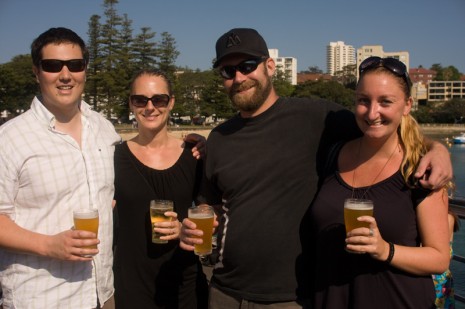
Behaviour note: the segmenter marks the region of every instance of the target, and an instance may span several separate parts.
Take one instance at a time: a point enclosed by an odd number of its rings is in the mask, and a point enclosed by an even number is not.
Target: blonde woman
[[[424,139],[415,120],[410,115],[413,100],[410,94],[411,83],[405,65],[396,59],[389,58],[369,57],[359,66],[360,78],[356,90],[355,118],[363,136],[348,142],[337,148],[334,162],[330,166],[328,175],[311,208],[311,217],[313,222],[316,251],[313,303],[315,308],[434,308],[435,293],[431,274],[444,272],[449,266],[449,242],[447,217],[448,199],[446,189],[439,189],[434,191],[423,189],[414,179],[413,174],[421,157],[426,151]],[[372,200],[374,204],[374,216],[361,216],[357,220],[369,223],[369,227],[357,228],[346,234],[343,216],[344,199],[352,197]],[[345,248],[358,254],[348,253]]]

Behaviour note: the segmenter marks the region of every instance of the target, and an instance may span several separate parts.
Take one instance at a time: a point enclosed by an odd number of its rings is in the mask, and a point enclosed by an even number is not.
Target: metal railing
[[[461,198],[450,198],[449,201],[449,206],[461,219],[465,219],[465,199]],[[454,254],[452,258],[453,260],[463,264],[465,265],[465,257]],[[455,290],[455,300],[462,303],[465,303],[465,295],[459,294],[457,294],[457,290]]]

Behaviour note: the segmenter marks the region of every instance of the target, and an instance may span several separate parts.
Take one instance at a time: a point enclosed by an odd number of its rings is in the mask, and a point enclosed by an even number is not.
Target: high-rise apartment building
[[[377,56],[383,58],[394,58],[404,63],[407,68],[407,73],[409,70],[409,54],[407,51],[389,52],[383,52],[383,46],[379,45],[372,45],[370,46],[363,46],[357,49],[357,81],[359,77],[358,68],[363,61],[367,58],[373,56]]]
[[[284,73],[288,78],[289,82],[293,85],[297,85],[297,59],[292,57],[279,57],[279,50],[277,49],[268,49],[271,58],[273,58],[276,64],[276,69]]]
[[[343,71],[344,67],[348,65],[353,65],[356,63],[355,56],[355,51],[354,47],[350,45],[346,45],[341,40],[336,42],[331,42],[327,47],[327,73],[333,76],[339,71]]]

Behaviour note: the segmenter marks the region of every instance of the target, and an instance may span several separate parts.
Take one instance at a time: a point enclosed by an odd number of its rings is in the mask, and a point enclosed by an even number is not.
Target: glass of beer
[[[358,199],[350,198],[345,200],[344,205],[344,217],[346,232],[347,233],[357,228],[364,227],[369,228],[369,223],[365,222],[358,221],[357,218],[361,216],[373,216],[373,201],[365,199]],[[359,252],[355,252],[346,248],[346,251],[353,253],[361,253]]]
[[[160,222],[171,221],[173,217],[165,216],[165,212],[169,211],[173,211],[174,208],[173,201],[167,200],[152,200],[150,203],[150,213],[152,228],[152,243],[160,244],[164,244],[168,243],[168,240],[164,240],[160,239],[161,236],[165,236],[165,234],[159,233],[154,231],[155,223]]]
[[[196,224],[196,228],[203,231],[203,236],[198,238],[201,238],[203,242],[202,244],[194,244],[194,253],[200,256],[204,256],[208,255],[212,253],[212,239],[213,229],[214,215],[214,211],[212,207],[207,205],[200,205],[188,209],[188,218]]]
[[[77,230],[83,230],[92,232],[96,234],[96,238],[98,238],[99,217],[98,210],[94,208],[80,208],[82,209],[77,209],[73,211],[74,228]],[[85,248],[93,249],[97,249],[97,245],[88,246],[84,247]]]

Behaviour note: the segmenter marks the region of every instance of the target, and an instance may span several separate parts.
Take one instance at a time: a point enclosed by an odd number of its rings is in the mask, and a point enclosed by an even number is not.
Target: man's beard
[[[234,107],[241,111],[249,112],[253,112],[259,109],[263,104],[271,92],[272,86],[271,78],[265,73],[267,77],[266,80],[263,84],[256,80],[249,80],[241,84],[233,84],[228,94],[231,100]],[[246,90],[254,87],[254,91],[251,97],[243,95],[236,91],[241,91]]]

